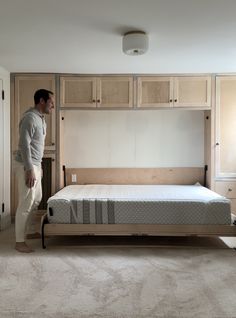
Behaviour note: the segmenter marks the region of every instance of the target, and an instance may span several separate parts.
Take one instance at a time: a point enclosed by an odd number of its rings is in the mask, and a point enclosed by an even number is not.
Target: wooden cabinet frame
[[[131,75],[130,77],[126,76],[119,77],[115,76],[111,76],[109,77],[98,77],[97,79],[97,83],[96,87],[97,91],[97,107],[109,109],[110,108],[128,108],[133,107],[133,78]],[[115,82],[119,82],[125,81],[123,82],[128,82],[128,91],[129,89],[128,103],[111,103],[103,105],[102,94],[102,87],[103,81]]]
[[[74,76],[64,76],[60,77],[60,107],[70,108],[68,107],[76,108],[80,108],[78,107],[85,108],[95,108],[96,106],[96,77],[75,76]],[[65,88],[66,81],[77,82],[91,82],[92,84],[92,98],[91,102],[83,103],[70,103],[66,102],[66,86]]]
[[[220,102],[221,104],[220,88],[221,80],[232,80],[236,81],[236,76],[220,76],[216,77],[216,97],[215,118],[215,138],[214,142],[215,154],[215,176],[216,180],[225,179],[236,179],[236,172],[228,173],[221,172],[220,162],[221,160],[221,145],[220,140],[221,136],[220,113],[221,107]]]
[[[204,77],[206,76],[181,76],[179,77],[174,77],[174,100],[173,98],[174,107],[186,107],[193,108],[191,107],[202,108],[200,107],[206,108],[210,108],[211,106],[211,78],[210,76]],[[179,85],[179,81],[185,81],[189,82],[194,81],[205,81],[206,83],[206,101],[202,103],[203,102],[181,102],[180,100]]]
[[[157,107],[164,108],[168,108],[173,107],[173,77],[155,76],[139,76],[137,79],[137,107],[140,108],[159,108]],[[142,85],[143,81],[148,82],[162,82],[164,81],[169,82],[169,101],[165,103],[151,103],[143,104],[142,101]]]

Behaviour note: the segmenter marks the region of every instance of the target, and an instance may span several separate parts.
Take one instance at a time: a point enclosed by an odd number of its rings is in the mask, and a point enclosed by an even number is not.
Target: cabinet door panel
[[[174,82],[174,107],[199,107],[210,108],[211,104],[211,77],[188,77],[184,76],[182,77],[175,77]]]
[[[236,182],[231,181],[227,182],[226,181],[222,182],[223,181],[219,181],[215,182],[215,192],[216,192],[221,195],[231,199],[232,198],[236,198]]]
[[[97,79],[97,105],[100,107],[105,107],[109,108],[112,107],[119,108],[119,107],[123,108],[132,107],[133,105],[133,77],[102,77]]]
[[[236,177],[236,113],[236,77],[222,77],[224,76],[216,78],[216,138],[215,142],[216,156],[216,177]]]
[[[96,107],[96,78],[92,77],[84,77],[75,76],[71,77],[60,77],[60,107]]]
[[[172,107],[173,105],[173,79],[168,77],[138,77],[138,107]]]
[[[30,76],[15,76],[15,100],[13,113],[14,119],[14,124],[13,151],[17,149],[18,145],[19,133],[18,126],[21,118],[24,112],[29,108],[34,106],[34,95],[35,91],[41,88],[47,89],[55,93],[55,80],[54,76],[48,75],[34,75]],[[47,132],[45,142],[45,150],[55,150],[55,108],[50,115],[45,115],[47,126]]]

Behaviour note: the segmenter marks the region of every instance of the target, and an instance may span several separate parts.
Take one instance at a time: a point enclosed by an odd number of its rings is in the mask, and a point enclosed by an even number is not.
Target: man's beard
[[[48,106],[46,106],[45,112],[46,114],[50,114],[51,112],[50,107]]]

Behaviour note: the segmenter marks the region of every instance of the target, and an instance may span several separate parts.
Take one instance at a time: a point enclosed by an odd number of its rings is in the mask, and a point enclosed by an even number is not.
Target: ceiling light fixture
[[[132,31],[125,33],[123,37],[123,52],[128,55],[141,55],[147,52],[149,43],[148,39],[148,35],[145,32],[141,31]]]

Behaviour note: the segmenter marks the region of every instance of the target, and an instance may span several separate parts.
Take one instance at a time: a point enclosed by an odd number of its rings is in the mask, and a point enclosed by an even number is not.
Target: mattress
[[[198,184],[194,185],[99,185],[71,185],[64,188],[48,199],[48,217],[49,223],[92,224],[168,224],[214,225],[218,224],[223,225],[231,224],[230,201],[224,197]]]

